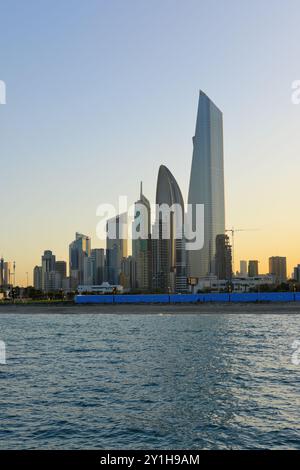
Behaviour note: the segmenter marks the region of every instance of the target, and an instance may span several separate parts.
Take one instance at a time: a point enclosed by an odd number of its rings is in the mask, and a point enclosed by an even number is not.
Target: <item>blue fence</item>
[[[195,303],[200,303],[211,302],[218,303],[231,302],[235,303],[248,302],[293,302],[297,301],[300,302],[300,292],[293,293],[289,292],[273,292],[271,293],[219,293],[197,294],[170,294],[172,295],[164,294],[134,295],[79,295],[75,296],[75,302],[78,304],[172,304]]]

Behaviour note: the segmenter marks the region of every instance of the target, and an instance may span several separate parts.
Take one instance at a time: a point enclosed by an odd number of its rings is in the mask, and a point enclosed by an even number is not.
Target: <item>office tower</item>
[[[128,229],[127,212],[110,219],[107,223],[107,229],[106,252],[106,260],[107,278],[109,283],[114,285],[118,285],[120,281],[121,267],[121,259],[127,257],[128,235]]]
[[[59,290],[62,289],[62,282],[63,280],[66,276],[67,267],[67,263],[64,261],[56,261],[55,264],[55,271],[56,275],[54,276],[52,273],[52,285],[54,285],[56,286],[55,290]]]
[[[91,256],[93,268],[93,284],[96,285],[101,285],[105,280],[105,253],[104,249],[95,249],[91,250]]]
[[[132,289],[136,287],[136,261],[134,257],[132,256],[128,256],[127,258],[123,258],[121,261],[121,266],[120,283],[123,287],[128,289]]]
[[[259,263],[258,260],[249,260],[248,267],[248,276],[250,277],[254,277],[258,276],[259,273],[258,264]]]
[[[247,262],[248,261],[242,260],[240,262],[240,276],[245,277],[248,275]]]
[[[215,273],[219,280],[232,280],[232,250],[229,239],[228,235],[221,234],[216,236],[216,245],[215,268]]]
[[[187,288],[186,255],[184,233],[184,205],[182,195],[179,187],[175,179],[171,173],[163,164],[159,169],[156,193],[156,214],[155,223],[153,227],[152,242],[152,251],[153,289],[158,289],[167,292],[185,292]],[[168,207],[168,211],[162,210]]]
[[[0,260],[0,286],[3,286],[4,284],[4,260],[2,257]]]
[[[84,280],[84,259],[90,256],[91,250],[91,241],[89,237],[85,235],[81,234],[77,232],[75,236],[75,240],[69,245],[69,272],[70,274],[72,286],[75,290],[78,284],[83,284]]]
[[[287,261],[286,257],[274,256],[276,257],[270,257],[269,260],[269,274],[271,274],[275,276],[275,281],[278,285],[287,281]]]
[[[222,113],[208,97],[201,90],[200,92],[195,135],[193,139],[193,154],[188,199],[188,203],[193,205],[195,211],[195,204],[204,204],[204,246],[201,250],[189,251],[189,272],[191,276],[200,278],[216,271],[214,265],[216,250],[216,236],[225,233],[224,176],[223,149],[223,118]]]
[[[8,286],[9,285],[11,284],[11,277],[13,272],[12,267],[12,263],[10,262],[4,262],[3,271],[3,277],[4,285]]]
[[[55,271],[59,273],[62,279],[66,277],[67,267],[67,263],[64,261],[56,261],[55,266]]]
[[[44,250],[44,254],[42,257],[42,267],[41,265],[42,271],[42,290],[47,291],[49,291],[49,282],[50,284],[49,278],[50,272],[55,272],[55,261],[56,263],[55,255],[53,255],[52,251],[48,250],[46,250],[45,252]]]
[[[141,182],[140,193],[140,198],[135,204],[133,228],[133,233],[136,232],[136,237],[132,241],[132,254],[136,262],[136,286],[132,286],[144,291],[150,290],[152,279],[152,266],[151,243],[151,208],[149,200],[143,195],[142,186]]]
[[[299,283],[300,281],[300,264],[298,264],[294,269],[293,275],[293,279],[297,282]]]
[[[42,290],[42,267],[40,266],[35,266],[33,272],[33,284],[35,289],[38,290]]]
[[[44,288],[45,293],[46,292],[53,292],[58,291],[62,289],[62,281],[60,273],[59,273],[54,270],[54,271],[47,273],[46,280]]]
[[[91,256],[86,256],[83,261],[83,284],[86,285],[93,285],[94,272],[93,265],[93,260]]]

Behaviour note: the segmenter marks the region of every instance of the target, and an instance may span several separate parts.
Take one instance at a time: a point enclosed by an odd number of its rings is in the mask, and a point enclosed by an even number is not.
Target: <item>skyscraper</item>
[[[99,285],[103,283],[105,279],[105,253],[104,249],[98,248],[96,249],[92,249],[91,252],[91,257],[93,261],[93,284],[95,285]]]
[[[204,204],[204,246],[201,250],[189,251],[189,271],[191,276],[196,277],[202,277],[215,272],[216,236],[225,233],[224,176],[223,149],[223,118],[222,113],[210,99],[201,90],[200,92],[195,135],[193,139],[193,152],[188,199],[188,203],[193,205],[198,204]]]
[[[115,285],[119,284],[120,280],[121,268],[121,263],[122,259],[127,257],[128,236],[127,213],[123,213],[107,221],[107,229],[106,252],[106,258],[107,278],[109,283]]]
[[[42,267],[40,266],[35,266],[33,272],[33,284],[35,289],[38,290],[42,290]]]
[[[228,235],[223,234],[221,235],[217,235],[216,240],[216,250],[215,269],[215,273],[219,280],[232,280],[232,249],[230,244]]]
[[[69,245],[69,275],[71,279],[72,288],[76,288],[79,284],[83,284],[84,280],[84,259],[90,256],[91,248],[91,241],[89,237],[85,235],[81,234],[77,232],[75,236],[75,240]]]
[[[270,257],[269,260],[269,274],[275,275],[275,279],[276,283],[280,284],[286,282],[287,278],[287,261],[286,257],[274,256],[276,257]]]
[[[2,257],[0,260],[0,286],[3,286],[4,284],[4,260]]]
[[[42,258],[42,289],[45,291],[50,291],[50,273],[55,272],[55,267],[56,259],[51,250],[46,250],[43,255]]]
[[[240,263],[240,273],[239,271],[240,276],[246,277],[248,275],[247,262],[246,260],[241,260]]]
[[[152,271],[151,246],[151,208],[149,200],[144,196],[141,183],[139,200],[135,204],[134,219],[133,225],[136,230],[136,235],[141,235],[132,240],[132,254],[135,260],[136,266],[136,287],[144,291],[149,289],[151,287]]]
[[[179,186],[171,172],[165,166],[161,165],[158,174],[156,196],[156,208],[157,212],[153,232],[152,255],[153,261],[152,265],[153,273],[153,288],[161,290],[165,292],[185,292],[187,288],[186,255],[184,233],[184,205],[182,195]],[[180,212],[174,210],[175,204]],[[165,206],[169,211],[162,210]]]
[[[259,269],[258,267],[259,263],[258,260],[249,260],[248,267],[248,276],[251,277],[257,277],[259,273]]]

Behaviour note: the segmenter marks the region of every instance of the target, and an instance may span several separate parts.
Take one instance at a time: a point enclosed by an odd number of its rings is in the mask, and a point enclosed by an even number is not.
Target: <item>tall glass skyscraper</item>
[[[204,247],[200,250],[189,252],[189,272],[192,277],[202,277],[215,272],[216,236],[225,233],[224,176],[223,147],[223,118],[222,113],[208,97],[206,94],[200,91],[195,135],[193,139],[193,153],[188,200],[188,204],[204,204]]]
[[[187,290],[186,254],[185,247],[185,242],[183,230],[184,225],[184,204],[182,194],[177,182],[167,167],[160,165],[158,176],[156,194],[156,219],[153,228],[152,253],[153,282],[152,287],[166,292],[174,292],[181,293]],[[170,212],[159,211],[165,206],[169,208]],[[180,209],[180,213],[176,212],[176,206]]]

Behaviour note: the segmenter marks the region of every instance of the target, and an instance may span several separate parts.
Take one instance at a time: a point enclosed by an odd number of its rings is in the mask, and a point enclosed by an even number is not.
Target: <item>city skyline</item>
[[[299,262],[298,245],[300,222],[295,214],[298,182],[300,143],[297,138],[300,107],[291,103],[292,83],[300,77],[296,61],[286,51],[300,52],[297,15],[300,5],[295,1],[288,2],[289,8],[282,8],[281,1],[273,0],[271,18],[269,5],[256,1],[242,7],[232,0],[223,5],[216,2],[204,3],[192,0],[173,9],[171,1],[144,3],[132,1],[129,7],[116,0],[113,6],[106,2],[91,0],[88,9],[75,0],[73,10],[65,0],[59,3],[55,15],[51,8],[29,1],[16,10],[6,2],[1,13],[6,20],[1,29],[1,78],[6,84],[7,103],[0,107],[0,153],[5,163],[5,171],[2,183],[4,221],[0,235],[0,253],[7,260],[16,262],[16,283],[26,285],[26,272],[32,282],[32,266],[36,264],[45,248],[53,249],[59,259],[67,259],[69,241],[77,230],[93,237],[94,247],[104,247],[95,237],[95,208],[103,201],[115,203],[118,194],[128,194],[130,201],[135,202],[137,181],[143,180],[146,196],[154,202],[156,171],[161,163],[172,169],[186,202],[198,89],[203,89],[224,113],[225,194],[227,228],[258,228],[258,232],[240,233],[236,238],[234,259],[259,259],[261,272],[268,272],[268,258],[273,255],[287,256],[289,274]],[[12,21],[15,26],[13,36],[10,27]]]

